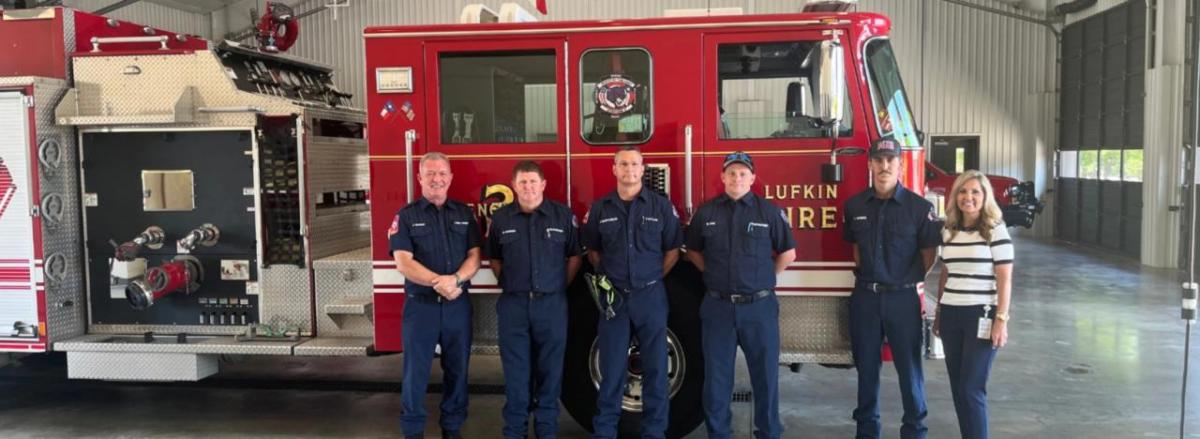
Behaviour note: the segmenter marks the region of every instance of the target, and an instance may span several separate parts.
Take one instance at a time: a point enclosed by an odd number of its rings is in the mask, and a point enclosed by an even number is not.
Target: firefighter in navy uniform
[[[560,203],[543,199],[546,181],[539,165],[531,161],[523,161],[514,166],[512,187],[516,194],[517,202],[506,205],[493,214],[487,240],[488,256],[503,292],[496,305],[499,345],[505,381],[506,402],[503,410],[505,439],[526,438],[529,412],[533,408],[536,438],[554,438],[557,434],[558,400],[560,395],[567,336],[567,306],[566,289],[581,266],[581,250],[574,216],[568,207]]]
[[[779,304],[775,295],[776,277],[796,258],[795,242],[783,211],[771,202],[755,195],[750,189],[755,179],[753,162],[748,154],[739,151],[725,157],[721,178],[726,191],[704,204],[692,219],[687,234],[687,257],[702,273],[707,293],[700,307],[705,374],[703,400],[708,436],[715,439],[732,438],[730,403],[732,398],[737,347],[741,347],[745,355],[754,395],[755,438],[780,438],[783,430],[778,407],[778,376],[780,351]]]
[[[431,152],[422,157],[419,167],[422,198],[407,205],[399,211],[389,230],[390,248],[400,273],[405,277],[406,298],[402,316],[403,374],[401,427],[406,438],[423,438],[426,418],[424,399],[436,346],[440,345],[444,388],[440,421],[443,438],[461,438],[460,429],[467,416],[468,394],[467,382],[468,364],[472,339],[472,308],[467,292],[469,281],[479,268],[481,239],[474,215],[467,205],[446,198],[453,177],[448,159],[443,153]]]
[[[613,317],[601,316],[598,325],[598,344],[601,380],[593,425],[595,438],[616,438],[628,370],[628,358],[631,339],[637,340],[642,376],[642,438],[663,438],[668,425],[669,403],[667,376],[667,322],[669,306],[663,278],[678,260],[682,237],[679,219],[669,200],[642,185],[644,165],[642,153],[636,147],[624,147],[614,157],[613,173],[617,179],[617,189],[594,202],[585,220],[582,234],[590,262],[598,273],[605,275],[617,291],[617,303]]]
[[[857,422],[857,438],[879,438],[883,432],[879,416],[879,376],[882,363],[881,349],[885,339],[890,346],[898,376],[903,403],[901,438],[924,438],[927,430],[924,421],[927,415],[922,364],[923,317],[916,285],[923,280],[936,255],[936,248],[941,244],[940,223],[932,204],[898,182],[904,164],[897,142],[883,138],[871,146],[870,158],[873,186],[847,200],[844,210],[844,239],[852,244],[856,266],[856,284],[850,299],[850,331],[854,361],[858,374],[858,404],[852,415]]]

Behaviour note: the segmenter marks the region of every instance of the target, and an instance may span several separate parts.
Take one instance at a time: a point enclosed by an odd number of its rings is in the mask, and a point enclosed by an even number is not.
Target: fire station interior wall
[[[983,171],[1034,181],[1039,195],[1046,190],[1052,177],[1053,141],[1057,136],[1052,122],[1057,114],[1054,37],[1045,27],[941,1],[886,0],[860,0],[858,10],[880,12],[893,18],[892,39],[921,129],[931,135],[975,135],[981,137],[980,164]],[[482,3],[498,11],[502,0],[463,0],[398,2],[389,0],[357,0],[346,6],[302,18],[299,41],[289,53],[335,66],[337,87],[355,94],[354,103],[364,105],[364,62],[362,30],[366,26],[412,24],[456,23],[464,4]],[[612,0],[601,8],[588,1],[550,1],[548,20],[660,17],[665,9],[739,7],[747,14],[797,12],[803,3],[795,0],[676,0],[648,2],[643,0]],[[232,30],[247,26],[246,12],[253,2],[238,2],[212,16],[233,19],[222,26]],[[328,3],[323,0],[288,1],[299,12]],[[980,0],[981,5],[1016,11],[1006,2]],[[1048,221],[1039,221],[1034,230],[1047,235],[1053,232]]]
[[[1193,2],[1166,0],[1132,1],[1132,6],[1121,0],[1100,0],[1095,6],[1076,14],[1068,14],[1066,21],[1068,29],[1082,25],[1085,39],[1094,44],[1088,32],[1101,32],[1110,24],[1099,21],[1119,8],[1144,7],[1144,55],[1142,59],[1143,107],[1139,113],[1127,104],[1126,116],[1140,132],[1126,132],[1125,139],[1130,142],[1140,139],[1139,151],[1142,161],[1142,182],[1136,185],[1141,190],[1140,257],[1142,264],[1157,267],[1179,267],[1184,261],[1179,257],[1186,246],[1181,244],[1195,229],[1186,230],[1177,206],[1185,202],[1186,166],[1186,157],[1182,150],[1190,129],[1187,107],[1192,94],[1190,82],[1194,79],[1188,55],[1196,51],[1186,43],[1195,35],[1188,30],[1187,17],[1195,15]],[[1137,198],[1135,189],[1127,185],[1120,193],[1125,200],[1125,218],[1130,218],[1129,211],[1137,208],[1127,201]],[[1081,169],[1082,164],[1068,159],[1059,162],[1060,176],[1072,178],[1071,169]],[[1105,118],[1099,144],[1090,149],[1107,148],[1109,121]],[[1060,228],[1065,238],[1075,240],[1071,236],[1086,229],[1071,231]],[[1074,116],[1064,110],[1064,138],[1068,137],[1066,121]],[[1067,185],[1060,187],[1064,193],[1069,190],[1084,191],[1083,187]],[[1111,102],[1109,89],[1100,97],[1106,103]],[[1064,50],[1068,50],[1069,32],[1064,34]],[[1069,65],[1069,52],[1063,54],[1065,70]],[[1103,105],[1101,112],[1107,112],[1111,106]],[[1102,67],[1112,59],[1098,61]],[[1062,164],[1078,166],[1064,170]],[[1064,99],[1069,88],[1064,82]],[[1103,216],[1099,221],[1115,221]],[[1105,69],[1105,83],[1110,83]],[[1127,72],[1129,76],[1137,79],[1135,74]]]
[[[1140,257],[1141,243],[1144,124],[1146,85],[1146,4],[1140,1],[1130,1],[1065,26],[1062,40],[1062,81],[1059,146],[1060,150],[1057,235],[1066,240],[1103,247],[1136,258]]]
[[[107,17],[133,22],[178,33],[193,35],[212,39],[212,18],[210,14],[187,11],[146,1],[141,1],[128,5],[106,14]],[[116,3],[116,0],[63,0],[62,5],[84,11],[94,11]]]

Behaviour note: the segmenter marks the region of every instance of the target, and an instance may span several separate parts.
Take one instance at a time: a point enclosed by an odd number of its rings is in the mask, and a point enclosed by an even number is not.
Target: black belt
[[[872,292],[881,293],[893,291],[911,289],[916,287],[916,283],[898,284],[900,285],[860,281],[856,281],[856,286]]]
[[[734,304],[745,304],[752,303],[770,296],[774,291],[771,289],[765,289],[753,293],[741,294],[727,294],[715,291],[708,291],[707,295],[712,298],[724,301],[728,301]]]
[[[445,298],[440,295],[435,294],[431,295],[425,294],[407,294],[407,299],[412,300],[423,303],[430,304],[440,304],[444,302]]]
[[[551,295],[556,293],[550,293],[533,291],[521,292],[507,292],[507,291],[502,294],[509,295],[514,297],[527,298],[531,300],[538,299]]]

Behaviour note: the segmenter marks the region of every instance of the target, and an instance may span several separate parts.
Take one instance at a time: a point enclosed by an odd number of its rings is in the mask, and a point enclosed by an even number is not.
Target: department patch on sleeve
[[[576,218],[573,213],[570,215],[572,226],[577,228],[579,225],[579,224]]]
[[[393,219],[388,230],[388,236],[389,238],[393,235],[397,233],[399,229],[399,216],[400,215],[396,214]]]
[[[585,214],[582,221],[583,224],[587,224],[589,220],[590,212],[590,208]],[[574,221],[574,216],[573,219]]]
[[[935,221],[935,222],[940,220],[940,218],[937,213],[935,207],[931,205],[927,216],[930,221]]]
[[[673,213],[674,217],[678,219],[679,217],[678,212],[674,205],[672,203],[671,207],[672,215]]]
[[[783,209],[779,209],[779,213],[785,224],[787,224],[790,229],[791,226],[790,221],[787,214]]]

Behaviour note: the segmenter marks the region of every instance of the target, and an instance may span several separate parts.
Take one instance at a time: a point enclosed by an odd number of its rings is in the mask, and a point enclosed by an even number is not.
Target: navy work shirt
[[[494,211],[488,235],[488,255],[490,259],[500,260],[503,264],[498,283],[504,292],[525,292],[556,293],[566,291],[566,259],[573,256],[579,256],[581,251],[575,219],[569,208],[563,204],[545,199],[532,213],[522,213],[516,201]]]
[[[436,274],[446,275],[455,273],[465,260],[470,249],[480,247],[481,241],[480,232],[473,214],[467,205],[453,200],[447,200],[440,209],[425,198],[421,198],[402,208],[397,214],[389,231],[390,249],[392,253],[401,250],[413,253],[415,260]],[[438,295],[432,287],[417,284],[406,278],[405,289],[407,293],[418,295]]]
[[[726,294],[751,294],[761,290],[772,289],[776,286],[774,255],[793,249],[796,245],[783,211],[772,203],[749,192],[736,201],[725,194],[715,197],[701,206],[691,221],[687,235],[687,249],[703,252],[705,270],[702,277],[708,290]]]
[[[913,284],[924,280],[925,269],[920,250],[937,247],[941,244],[941,223],[931,203],[898,184],[892,197],[885,199],[876,198],[874,189],[870,188],[846,201],[844,212],[844,241],[857,245],[859,252],[859,265],[855,272],[857,280],[890,285]]]
[[[587,249],[601,252],[601,271],[606,274],[615,287],[628,291],[639,290],[660,281],[664,275],[662,269],[664,254],[681,246],[683,237],[677,213],[668,199],[644,187],[626,209],[616,190],[594,202],[585,220],[583,231],[583,242]]]

